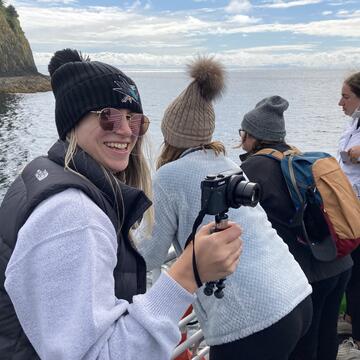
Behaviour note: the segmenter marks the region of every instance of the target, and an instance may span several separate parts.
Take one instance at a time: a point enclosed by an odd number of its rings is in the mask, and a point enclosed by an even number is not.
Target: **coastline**
[[[44,92],[51,91],[50,77],[39,73],[35,74],[22,76],[4,77],[0,77],[0,93],[29,93]]]

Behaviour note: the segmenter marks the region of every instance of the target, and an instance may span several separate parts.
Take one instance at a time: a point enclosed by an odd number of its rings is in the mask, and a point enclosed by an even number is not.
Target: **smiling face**
[[[122,121],[120,126],[117,127],[114,131],[104,130],[100,127],[98,114],[93,113],[88,113],[80,122],[75,131],[78,145],[99,163],[114,173],[125,170],[129,162],[129,156],[135,145],[138,137],[134,137],[127,121]],[[119,109],[119,112],[125,116],[131,113],[128,109]]]
[[[345,83],[344,83],[342,88],[342,92],[340,101],[339,101],[338,105],[342,107],[345,114],[349,116],[351,116],[358,107],[360,107],[360,98],[356,96],[356,94],[352,92],[350,86]]]

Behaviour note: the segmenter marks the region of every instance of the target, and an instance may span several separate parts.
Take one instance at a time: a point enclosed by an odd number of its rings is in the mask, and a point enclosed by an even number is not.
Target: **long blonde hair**
[[[178,148],[171,145],[164,141],[161,152],[158,158],[156,166],[157,169],[166,164],[176,160],[180,157],[183,152],[189,148]],[[225,155],[226,153],[225,147],[220,141],[216,141],[206,144],[201,144],[199,147],[204,151],[209,150],[213,150],[217,156],[221,153]]]
[[[115,174],[108,170],[101,164],[99,164],[112,189],[116,203],[116,212],[118,217],[119,227],[116,231],[119,235],[124,219],[120,217],[125,211],[120,185],[118,180],[132,187],[142,190],[150,198],[152,198],[152,191],[150,170],[143,152],[143,147],[144,137],[139,137],[129,157],[129,163],[126,169],[119,173]],[[72,129],[67,136],[67,140],[69,144],[67,151],[65,155],[64,168],[88,180],[85,176],[77,172],[76,168],[72,169],[70,165],[71,164],[76,153],[78,144],[75,129]],[[152,226],[154,217],[152,207],[150,207],[144,215],[147,222]],[[117,199],[121,199],[120,205],[117,200]]]

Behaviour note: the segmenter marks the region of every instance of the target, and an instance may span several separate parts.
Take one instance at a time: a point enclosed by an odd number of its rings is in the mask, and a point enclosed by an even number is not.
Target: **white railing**
[[[176,347],[172,355],[171,359],[174,359],[181,354],[187,349],[191,351],[193,355],[192,360],[200,360],[204,358],[209,352],[209,347],[205,344],[203,333],[198,324],[196,319],[196,315],[194,311],[188,315],[184,318],[180,320],[179,324],[179,328],[182,333],[187,332],[188,336],[186,340]],[[163,266],[165,268],[176,258],[176,254],[174,250],[170,250]],[[159,276],[161,272],[161,268],[155,269],[151,272],[152,276],[152,283],[154,283]],[[197,324],[195,327],[194,323]]]

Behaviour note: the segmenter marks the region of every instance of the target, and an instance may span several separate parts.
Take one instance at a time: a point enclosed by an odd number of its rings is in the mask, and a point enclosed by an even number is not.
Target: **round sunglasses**
[[[132,114],[125,114],[114,108],[109,107],[98,111],[92,111],[90,112],[98,115],[100,127],[105,131],[116,131],[120,129],[123,125],[123,121],[127,121],[128,126],[131,129],[132,135],[138,137],[144,135],[148,129],[150,121],[146,115],[136,113]]]

